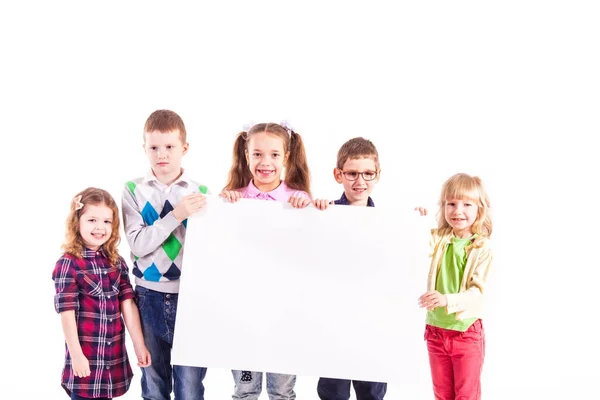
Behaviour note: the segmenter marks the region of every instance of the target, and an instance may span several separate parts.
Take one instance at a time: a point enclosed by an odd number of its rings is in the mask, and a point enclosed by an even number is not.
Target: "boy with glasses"
[[[340,199],[333,201],[318,199],[314,201],[314,206],[322,210],[327,208],[329,204],[337,204],[374,207],[374,202],[369,195],[380,178],[380,169],[377,149],[372,142],[361,137],[357,137],[349,140],[341,146],[338,152],[337,161],[337,167],[333,170],[335,180],[343,185],[344,191]],[[320,378],[318,383],[317,392],[321,400],[350,400],[350,383],[354,386],[357,400],[383,400],[387,389],[387,383],[327,378]]]

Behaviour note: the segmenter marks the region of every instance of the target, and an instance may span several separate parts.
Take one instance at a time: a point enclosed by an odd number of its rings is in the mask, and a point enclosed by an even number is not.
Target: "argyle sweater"
[[[169,186],[160,183],[150,171],[146,176],[129,181],[125,185],[122,196],[122,209],[125,235],[131,250],[131,258],[133,265],[132,272],[135,277],[135,284],[153,290],[166,293],[178,293],[184,242],[187,223],[187,219],[180,223],[171,212],[184,196],[193,193],[208,193],[207,187],[199,184],[189,178],[184,170],[179,179]]]

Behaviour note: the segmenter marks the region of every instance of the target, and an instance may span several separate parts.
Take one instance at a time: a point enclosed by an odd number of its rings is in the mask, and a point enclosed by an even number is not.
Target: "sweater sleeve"
[[[122,207],[124,230],[129,246],[133,254],[138,257],[143,257],[153,252],[160,247],[169,236],[180,224],[171,211],[162,218],[157,219],[152,225],[147,225],[142,214],[140,205],[138,204],[134,194],[126,184],[122,196]]]
[[[484,295],[486,284],[493,258],[492,250],[488,247],[485,247],[478,252],[478,256],[474,261],[476,264],[471,275],[466,284],[466,290],[459,293],[446,295],[448,303],[446,310],[448,314],[457,313],[457,319],[469,318],[471,314],[477,314],[483,308]]]

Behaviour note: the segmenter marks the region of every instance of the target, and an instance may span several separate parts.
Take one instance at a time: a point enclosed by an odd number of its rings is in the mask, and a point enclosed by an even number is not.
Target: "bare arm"
[[[151,359],[150,354],[145,345],[143,336],[138,308],[132,299],[126,299],[121,304],[121,310],[126,327],[131,337],[138,362],[138,366],[145,367],[151,365]]]
[[[78,336],[78,332],[74,310],[60,312],[62,326],[65,339],[72,361],[72,367],[74,375],[78,377],[86,377],[90,375],[90,371],[89,362],[83,353]]]

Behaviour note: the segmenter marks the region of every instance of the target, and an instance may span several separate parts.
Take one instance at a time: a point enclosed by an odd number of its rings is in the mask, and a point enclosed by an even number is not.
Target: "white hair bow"
[[[280,123],[280,124],[288,133],[290,137],[294,131],[293,129],[287,120],[282,120]]]
[[[85,204],[81,203],[82,195],[77,195],[73,200],[73,201],[75,205],[75,210],[79,210],[83,208]]]

